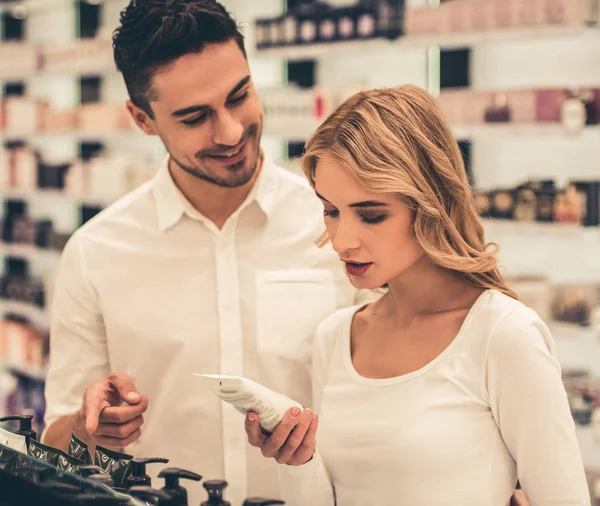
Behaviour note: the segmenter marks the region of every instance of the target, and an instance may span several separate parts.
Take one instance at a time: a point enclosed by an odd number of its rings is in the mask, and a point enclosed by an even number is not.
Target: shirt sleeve
[[[76,233],[67,244],[63,253],[56,281],[52,309],[52,319],[50,333],[50,359],[49,370],[45,388],[46,404],[45,424],[47,428],[59,418],[76,413],[80,408],[84,391],[88,385],[109,373],[109,363],[104,326],[97,295],[87,278],[81,239]]]
[[[560,366],[555,356],[555,347],[549,329],[534,312],[528,309],[518,309],[509,314],[499,325],[490,342],[487,364],[488,395],[492,411],[506,445],[517,465],[518,478],[531,506],[590,506],[590,499],[582,459],[565,389],[562,382]]]
[[[278,472],[281,495],[287,506],[304,506],[308,505],[331,506],[335,505],[334,489],[323,461],[318,451],[318,431],[317,433],[317,450],[311,460],[302,466],[296,466],[278,465]],[[325,384],[329,364],[335,343],[333,329],[327,330],[329,326],[329,320],[325,320],[317,330],[313,345],[312,368],[312,379],[313,409],[316,413],[320,413],[323,388]]]

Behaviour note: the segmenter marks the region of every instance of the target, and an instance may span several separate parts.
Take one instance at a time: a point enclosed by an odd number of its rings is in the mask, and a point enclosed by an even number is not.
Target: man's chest
[[[338,276],[337,269],[326,255],[316,261],[290,256],[278,256],[276,260],[269,254],[245,253],[236,247],[220,249],[212,247],[190,249],[167,256],[148,254],[136,257],[122,258],[110,265],[93,281],[99,297],[110,355],[121,356],[128,353],[169,354],[178,349],[183,353],[205,354],[210,353],[218,355],[222,346],[289,357],[309,354],[313,335],[319,323],[337,308],[352,303],[353,291],[348,282]]]

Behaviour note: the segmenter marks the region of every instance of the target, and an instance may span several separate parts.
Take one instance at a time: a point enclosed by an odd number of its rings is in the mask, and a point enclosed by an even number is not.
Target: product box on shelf
[[[317,24],[317,28],[318,32],[317,39],[319,43],[327,43],[334,42],[338,40],[337,28],[337,19],[333,10],[329,11],[331,12],[324,13],[322,17],[318,20]]]
[[[370,9],[365,8],[359,9],[355,12],[356,20],[356,31],[355,36],[359,39],[370,39],[379,36],[387,36],[391,37],[398,36],[395,34],[394,27],[395,27],[393,18],[383,16],[378,19],[375,12]]]
[[[519,18],[518,9],[520,0],[488,0],[493,4],[493,26],[497,29],[505,29],[517,26],[519,22]]]
[[[478,91],[469,92],[465,97],[464,110],[462,114],[465,123],[472,124],[480,124],[484,122],[487,111],[492,106],[494,99],[494,93],[487,91]]]
[[[270,28],[271,19],[256,19],[255,22],[255,26],[256,48],[260,50],[261,49],[265,49],[271,47],[271,43]]]
[[[43,67],[46,72],[76,71],[81,73],[84,72],[97,72],[115,69],[113,57],[112,42],[110,38],[97,38],[93,39],[82,39],[70,44],[44,46],[42,53]]]
[[[88,132],[119,132],[131,128],[131,124],[129,116],[126,110],[121,104],[99,103],[93,103],[80,106],[77,110],[78,126],[80,130]]]
[[[536,120],[536,94],[534,90],[510,90],[506,92],[508,107],[510,108],[511,116],[511,121],[515,123],[526,124],[533,124]]]
[[[486,123],[510,123],[512,120],[512,112],[506,93],[502,93],[493,93],[491,102],[486,109],[484,118]]]
[[[456,125],[465,124],[467,121],[467,105],[471,91],[467,89],[451,89],[449,90],[444,90],[439,96],[437,100],[443,110],[446,117],[450,123]]]
[[[484,32],[493,29],[495,25],[494,18],[495,13],[494,8],[494,2],[491,0],[474,0],[470,6],[471,23],[472,29],[476,32]]]
[[[584,200],[584,194],[578,191],[574,184],[569,184],[566,188],[562,189],[557,192],[554,207],[554,215],[553,217],[555,222],[568,224],[583,225],[585,221],[587,205]]]
[[[291,12],[281,17],[280,26],[280,34],[282,43],[286,45],[293,45],[298,43],[299,37],[299,33],[298,19]]]
[[[33,133],[41,129],[43,125],[43,121],[49,107],[48,103],[31,97],[22,96],[5,98],[2,102],[2,124],[0,127],[10,134],[28,134]]]
[[[421,8],[410,8],[406,10],[405,17],[405,31],[407,35],[420,36],[432,35],[441,33],[445,30],[449,30],[449,22],[444,22],[443,15],[444,12],[442,7],[432,8],[434,7],[425,7]]]
[[[43,129],[47,132],[68,132],[75,131],[77,127],[77,115],[76,110],[71,109],[63,110],[57,110],[50,108],[48,108],[43,117]]]
[[[536,122],[548,122],[559,123],[561,120],[561,107],[564,101],[569,98],[569,90],[562,88],[564,89],[544,89],[536,90]]]
[[[0,80],[15,79],[26,78],[36,73],[40,67],[41,60],[38,48],[32,44],[20,42],[2,42],[0,45]]]
[[[2,161],[0,164],[0,187],[5,188],[17,188],[32,189],[36,187],[37,179],[37,158],[35,152],[30,148],[24,145],[16,144],[18,145],[0,150]]]
[[[443,3],[437,8],[438,12],[437,14],[440,25],[440,31],[443,33],[466,33],[474,31],[472,5],[479,0],[454,0],[450,2]]]
[[[363,38],[367,38],[371,37],[370,32],[371,19],[374,15],[376,26],[376,36],[392,39],[402,36],[407,33],[406,26],[407,21],[406,17],[408,10],[406,4],[406,0],[372,0],[369,2],[365,2],[365,8],[363,13],[359,14],[358,25],[359,36]],[[369,35],[363,33],[368,31]]]
[[[341,8],[335,10],[335,14],[337,27],[338,40],[345,41],[352,40],[357,38],[357,23],[356,8]]]
[[[589,20],[590,15],[595,3],[597,6],[597,0],[544,0],[544,22],[549,25],[582,25]]]
[[[556,321],[575,323],[582,325],[589,325],[592,310],[598,305],[598,286],[593,284],[565,284],[553,286],[552,309],[552,319]]]
[[[572,181],[571,184],[577,192],[579,204],[581,206],[582,222],[583,226],[600,226],[600,180],[595,181]]]
[[[544,4],[545,0],[516,0],[517,18],[517,22],[519,26],[538,26],[544,24]]]
[[[515,206],[514,191],[511,189],[498,189],[490,193],[491,199],[489,217],[497,219],[514,219],[514,214]]]

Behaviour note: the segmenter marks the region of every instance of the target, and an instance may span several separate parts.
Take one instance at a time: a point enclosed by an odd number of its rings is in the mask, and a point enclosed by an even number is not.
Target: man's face
[[[225,43],[207,45],[200,53],[184,55],[154,75],[152,82],[156,100],[149,101],[155,118],[151,119],[142,111],[129,103],[129,108],[137,123],[146,133],[159,135],[176,166],[189,174],[219,186],[232,188],[242,186],[252,180],[257,168],[264,117],[260,101],[251,81],[248,64],[236,42],[232,40]]]

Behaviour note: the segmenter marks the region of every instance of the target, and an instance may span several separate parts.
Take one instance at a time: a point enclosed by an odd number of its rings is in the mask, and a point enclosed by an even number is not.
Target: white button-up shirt
[[[79,410],[85,387],[112,371],[126,371],[150,401],[140,439],[126,450],[137,456],[170,458],[169,464],[199,473],[206,479],[225,479],[230,483],[225,497],[236,506],[249,496],[278,497],[275,464],[247,444],[242,415],[207,391],[192,373],[216,373],[246,376],[309,406],[311,402],[310,358],[314,330],[334,309],[355,304],[356,294],[331,247],[318,248],[313,242],[323,231],[322,206],[303,179],[280,168],[266,158],[260,176],[245,202],[227,221],[221,230],[192,207],[175,185],[165,164],[155,178],[114,204],[78,230],[65,248],[56,285],[51,332],[51,361],[46,390],[47,406],[46,425]],[[198,504],[207,497],[200,484],[184,483],[190,494],[190,504]],[[160,466],[149,465],[150,474],[156,476]],[[160,489],[162,480],[153,479],[153,486]]]

